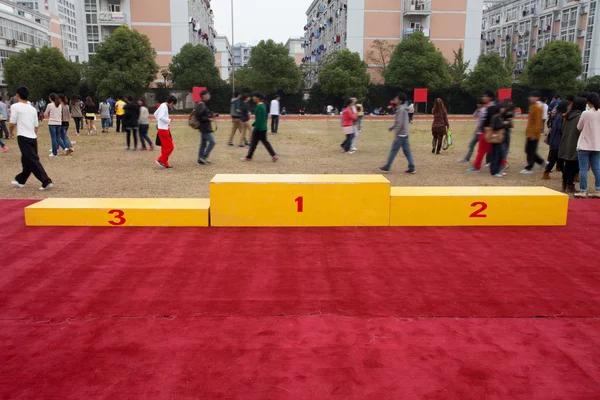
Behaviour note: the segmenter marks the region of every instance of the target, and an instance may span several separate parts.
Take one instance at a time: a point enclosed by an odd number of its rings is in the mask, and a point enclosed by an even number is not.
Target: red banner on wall
[[[498,90],[498,101],[502,101],[506,99],[512,99],[512,89],[510,88],[503,88]]]
[[[414,102],[417,103],[426,103],[427,101],[428,93],[428,89],[426,88],[417,88],[415,89],[414,90]]]
[[[205,90],[207,90],[207,88],[205,87],[193,87],[193,101],[197,103],[200,102],[201,102],[201,98],[200,93]]]

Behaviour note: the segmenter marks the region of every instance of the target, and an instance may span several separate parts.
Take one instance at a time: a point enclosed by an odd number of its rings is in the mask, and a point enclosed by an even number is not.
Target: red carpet
[[[1,201],[0,334],[0,398],[105,399],[524,399],[599,399],[600,387],[600,243],[600,201],[572,201],[567,228],[343,228],[321,229],[181,229],[25,228],[22,209],[29,201]]]

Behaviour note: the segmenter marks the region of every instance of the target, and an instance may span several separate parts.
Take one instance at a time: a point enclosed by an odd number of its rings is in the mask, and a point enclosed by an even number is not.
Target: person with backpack
[[[241,160],[247,162],[251,162],[259,141],[261,141],[271,156],[271,162],[276,162],[279,158],[275,152],[267,138],[267,132],[268,128],[267,123],[267,109],[264,103],[266,97],[262,94],[256,91],[253,95],[253,100],[257,105],[255,111],[255,121],[253,125],[254,129],[252,136],[251,144],[247,156]]]
[[[211,95],[207,90],[201,92],[201,101],[195,111],[195,116],[198,122],[198,128],[201,134],[201,139],[198,157],[198,164],[205,165],[210,165],[211,163],[208,159],[216,143],[213,135],[214,131],[212,124],[214,115],[208,107],[206,103],[211,100]]]
[[[235,92],[235,96],[231,100],[231,104],[230,113],[232,120],[232,128],[231,133],[229,137],[228,144],[230,146],[234,146],[233,140],[237,131],[239,130],[241,136],[243,133],[243,128],[241,118],[241,95],[239,92]]]
[[[155,161],[162,169],[171,169],[172,167],[169,163],[169,158],[173,151],[174,147],[171,133],[170,132],[170,126],[171,120],[169,117],[169,109],[173,107],[177,102],[177,98],[171,95],[167,100],[158,107],[154,114],[157,124],[158,131],[156,145],[161,146],[161,156]]]
[[[251,99],[249,94],[243,94],[241,99],[242,101],[240,109],[241,114],[242,130],[242,135],[240,139],[239,147],[244,147],[249,145],[250,143],[248,136],[252,135],[251,134],[252,128],[249,122],[250,118],[251,110],[250,101]]]

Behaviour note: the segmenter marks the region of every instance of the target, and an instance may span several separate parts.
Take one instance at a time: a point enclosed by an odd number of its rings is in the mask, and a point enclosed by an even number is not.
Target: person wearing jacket
[[[343,134],[345,135],[345,139],[341,146],[345,153],[346,154],[353,154],[354,152],[352,149],[352,144],[355,134],[355,126],[358,119],[357,115],[354,111],[354,107],[355,99],[348,99],[345,104],[344,110],[342,114],[342,122]]]
[[[174,149],[172,137],[170,131],[170,126],[171,120],[169,117],[169,109],[173,107],[177,102],[177,98],[171,95],[167,100],[158,107],[154,114],[154,116],[157,122],[158,133],[157,144],[161,146],[161,156],[155,161],[162,169],[171,169],[172,167],[169,163],[169,158]]]
[[[473,115],[476,118],[477,122],[473,137],[469,144],[467,153],[464,158],[459,160],[460,163],[468,163],[474,152],[475,147],[479,141],[479,137],[483,129],[481,125],[485,116],[486,108],[487,106],[484,102],[482,98],[480,98],[477,104],[477,108]]]
[[[108,133],[108,129],[110,128],[110,120],[111,116],[110,111],[110,104],[105,100],[104,100],[100,103],[99,107],[99,111],[101,120],[102,132],[104,133]]]
[[[243,135],[243,128],[241,118],[241,107],[242,101],[240,92],[235,92],[235,96],[231,99],[230,114],[232,118],[232,128],[228,143],[229,146],[234,146],[233,140],[238,129],[241,135]]]
[[[506,138],[506,132],[511,126],[511,121],[507,116],[510,106],[510,100],[506,99],[500,103],[492,110],[495,112],[490,121],[492,130],[497,131],[504,130]],[[490,144],[491,150],[490,172],[493,177],[502,178],[506,175],[501,170],[504,153],[504,141],[501,143]]]
[[[198,158],[198,163],[204,165],[210,165],[211,163],[208,159],[216,143],[213,135],[214,131],[212,126],[213,118],[213,112],[208,108],[207,103],[211,98],[211,94],[207,90],[201,91],[201,102],[195,110],[196,116],[199,122],[199,130],[201,134],[201,140]]]
[[[577,151],[579,164],[580,184],[580,191],[574,194],[576,198],[588,198],[587,191],[588,168],[591,168],[595,179],[595,191],[588,197],[600,198],[600,95],[597,93],[592,93],[587,96],[587,105],[589,109],[583,112],[579,121],[577,127],[581,132],[577,145]]]
[[[542,159],[537,153],[540,139],[544,128],[544,111],[542,106],[540,103],[540,93],[535,91],[530,93],[529,98],[530,107],[526,132],[526,141],[525,152],[527,156],[527,166],[519,174],[532,174],[533,167],[536,163],[544,167],[546,166],[547,162]]]
[[[64,144],[61,137],[62,123],[62,107],[58,94],[52,93],[49,96],[49,101],[44,115],[48,120],[48,126],[51,138],[52,148],[50,157],[58,157],[58,150],[59,146],[65,149],[69,148]]]
[[[582,114],[586,109],[586,99],[581,97],[574,98],[570,109],[565,115],[563,126],[563,131],[559,146],[558,156],[564,163],[562,174],[562,188],[564,192],[571,193],[575,193],[575,178],[579,170],[579,164],[577,152],[577,145],[580,135],[580,131],[577,127]]]
[[[80,136],[80,132],[82,125],[83,115],[81,105],[81,99],[79,95],[75,94],[71,99],[70,104],[70,108],[71,116],[74,121],[76,132],[76,136]]]
[[[562,101],[553,108],[554,117],[550,124],[551,128],[547,138],[549,147],[550,147],[548,157],[548,163],[541,179],[547,180],[551,179],[550,173],[556,164],[558,172],[563,170],[564,162],[558,156],[564,126],[563,121],[564,115],[568,111],[569,102],[565,101]]]
[[[250,104],[251,99],[249,94],[243,94],[241,100],[240,113],[241,117],[240,118],[242,125],[242,135],[241,135],[239,147],[244,147],[250,145],[249,137],[247,137],[251,135],[252,128],[249,122],[250,118],[251,111]]]
[[[137,150],[138,138],[137,133],[139,121],[140,111],[139,106],[133,101],[133,97],[131,95],[127,95],[125,98],[126,103],[123,107],[124,113],[122,121],[124,131],[126,132],[126,137],[127,147],[124,149],[128,151],[130,150],[135,151]],[[132,149],[130,146],[131,142],[131,136],[133,136],[133,141],[134,145]]]
[[[382,172],[387,173],[390,171],[392,164],[400,149],[402,149],[405,156],[408,162],[408,168],[404,173],[412,174],[416,174],[416,169],[411,152],[409,142],[409,126],[410,122],[409,113],[409,107],[406,103],[407,97],[405,93],[398,93],[393,101],[396,106],[395,122],[388,130],[394,133],[395,138],[390,151],[386,165],[378,169]]]
[[[276,162],[279,158],[267,138],[267,132],[268,128],[267,123],[267,109],[264,103],[266,97],[262,94],[256,91],[253,95],[253,100],[257,105],[255,111],[255,121],[253,125],[254,129],[250,146],[247,156],[241,160],[245,162],[251,162],[259,141],[261,141],[271,156],[271,162]]]
[[[140,150],[147,151],[146,143],[148,143],[150,150],[154,150],[154,146],[148,135],[149,129],[149,111],[145,103],[144,99],[140,97],[136,100],[140,110],[139,122],[138,120],[139,127],[139,131],[140,141],[142,146]]]
[[[63,94],[59,94],[58,96],[60,100],[62,108],[62,128],[60,133],[60,137],[66,148],[63,148],[65,155],[72,154],[74,150],[70,141],[68,137],[68,131],[70,124],[71,114],[69,110],[69,103],[67,97]]]
[[[432,133],[433,137],[432,148],[432,152],[439,155],[440,153],[444,137],[447,135],[447,131],[450,129],[448,119],[448,114],[443,102],[441,98],[436,98],[434,104],[433,112],[434,118],[432,126]]]

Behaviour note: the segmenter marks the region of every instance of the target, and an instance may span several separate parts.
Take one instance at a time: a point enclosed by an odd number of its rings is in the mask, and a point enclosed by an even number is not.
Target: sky
[[[235,43],[245,42],[249,45],[255,45],[261,40],[272,39],[277,42],[285,43],[289,38],[303,36],[303,28],[306,23],[306,11],[313,0],[233,0],[234,6]],[[211,0],[211,6],[215,15],[215,28],[219,35],[227,36],[230,42],[232,41],[231,28],[231,0]]]

